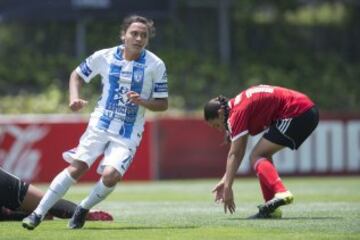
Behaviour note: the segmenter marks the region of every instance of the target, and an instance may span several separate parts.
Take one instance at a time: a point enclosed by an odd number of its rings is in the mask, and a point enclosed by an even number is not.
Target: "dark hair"
[[[131,15],[125,18],[124,18],[123,22],[121,26],[121,30],[120,34],[121,36],[126,33],[127,30],[131,24],[137,22],[142,23],[146,25],[149,33],[149,38],[154,37],[155,35],[155,28],[153,20],[137,15]]]
[[[230,143],[229,129],[227,123],[227,121],[229,117],[229,108],[228,103],[229,99],[221,95],[217,97],[212,99],[204,105],[204,117],[205,121],[208,121],[219,117],[219,109],[223,108],[224,110],[224,124],[226,131],[225,130],[224,140],[224,144],[226,144]]]
[[[212,99],[204,105],[204,117],[205,121],[208,121],[219,117],[219,116],[218,112],[220,108],[224,109],[224,125],[227,130],[228,130],[227,124],[227,120],[229,115],[228,98],[225,97],[221,95],[217,97]]]

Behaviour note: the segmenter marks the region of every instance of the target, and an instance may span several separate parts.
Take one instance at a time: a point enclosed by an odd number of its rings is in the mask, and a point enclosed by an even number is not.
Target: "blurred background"
[[[207,127],[202,121],[202,106],[207,100],[220,94],[233,97],[242,89],[255,84],[267,84],[280,85],[302,91],[311,97],[321,109],[321,122],[316,132],[297,153],[289,151],[279,155],[279,168],[282,173],[291,175],[360,174],[360,0],[188,0],[121,0],[0,0],[0,165],[28,180],[47,181],[66,164],[61,159],[61,152],[76,145],[79,137],[85,128],[87,119],[99,96],[101,81],[94,81],[83,88],[84,97],[90,100],[90,105],[79,115],[69,115],[68,104],[68,77],[72,70],[85,58],[97,50],[114,46],[119,44],[120,25],[124,17],[135,13],[154,19],[158,34],[150,42],[149,48],[164,60],[168,69],[170,101],[170,110],[153,119],[150,112],[143,142],[128,175],[129,179],[201,178],[221,176],[225,168],[227,147],[222,145],[222,136]],[[251,171],[245,160],[239,175],[251,175]],[[93,180],[93,172],[84,180]],[[257,137],[247,146],[250,150]]]
[[[331,1],[309,0],[261,1],[247,0],[148,0],[130,1],[104,0],[0,0],[0,107],[1,113],[58,113],[67,111],[67,88],[69,73],[87,56],[96,50],[117,45],[119,41],[120,24],[124,17],[134,12],[154,19],[157,29],[157,35],[150,43],[150,49],[159,55],[165,61],[168,68],[172,107],[181,110],[198,110],[209,97],[222,93],[228,96],[235,96],[240,89],[257,83],[276,84],[301,90],[309,94],[324,111],[359,111],[360,93],[360,2],[355,0]],[[98,93],[99,86],[91,83],[90,90]],[[88,97],[98,97],[91,93]],[[51,101],[44,102],[44,97]]]

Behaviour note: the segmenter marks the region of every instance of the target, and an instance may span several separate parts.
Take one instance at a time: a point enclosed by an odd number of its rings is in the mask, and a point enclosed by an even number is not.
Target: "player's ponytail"
[[[217,97],[218,100],[220,104],[220,109],[221,107],[224,111],[224,125],[226,130],[228,131],[228,127],[227,122],[229,115],[229,109],[228,102],[228,98],[225,97],[221,95]]]

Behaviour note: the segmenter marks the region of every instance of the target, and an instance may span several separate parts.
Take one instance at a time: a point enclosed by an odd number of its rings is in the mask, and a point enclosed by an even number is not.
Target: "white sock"
[[[86,209],[90,209],[97,204],[106,198],[115,188],[115,186],[111,187],[110,188],[104,185],[102,180],[101,178],[92,190],[88,197],[83,200],[80,204],[81,207]]]
[[[49,188],[34,211],[35,213],[44,217],[48,211],[57,201],[63,197],[70,187],[72,185],[77,182],[76,181],[76,180],[72,178],[67,170],[68,169],[65,169],[57,175],[53,180],[50,185]]]

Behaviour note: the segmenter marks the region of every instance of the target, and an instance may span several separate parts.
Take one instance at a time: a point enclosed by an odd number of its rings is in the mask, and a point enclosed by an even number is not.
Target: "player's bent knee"
[[[112,168],[108,168],[106,169],[105,169],[102,176],[102,180],[105,186],[109,187],[113,187],[114,186],[120,181],[122,177],[120,173],[116,170]]]
[[[257,161],[259,159],[264,157],[262,156],[257,153],[253,151],[252,151],[249,157],[250,158],[250,162],[251,166],[255,166],[254,165]]]
[[[107,187],[113,187],[119,182],[120,178],[115,178],[108,176],[103,176],[102,179],[103,184]]]
[[[272,155],[270,154],[261,153],[254,151],[252,152],[251,153],[249,159],[250,157],[250,165],[252,166],[253,170],[259,159],[263,159],[264,158],[271,162],[272,162]]]
[[[89,168],[89,167],[85,162],[74,160],[72,163],[67,169],[71,177],[75,178],[73,179],[78,179],[86,173]]]

